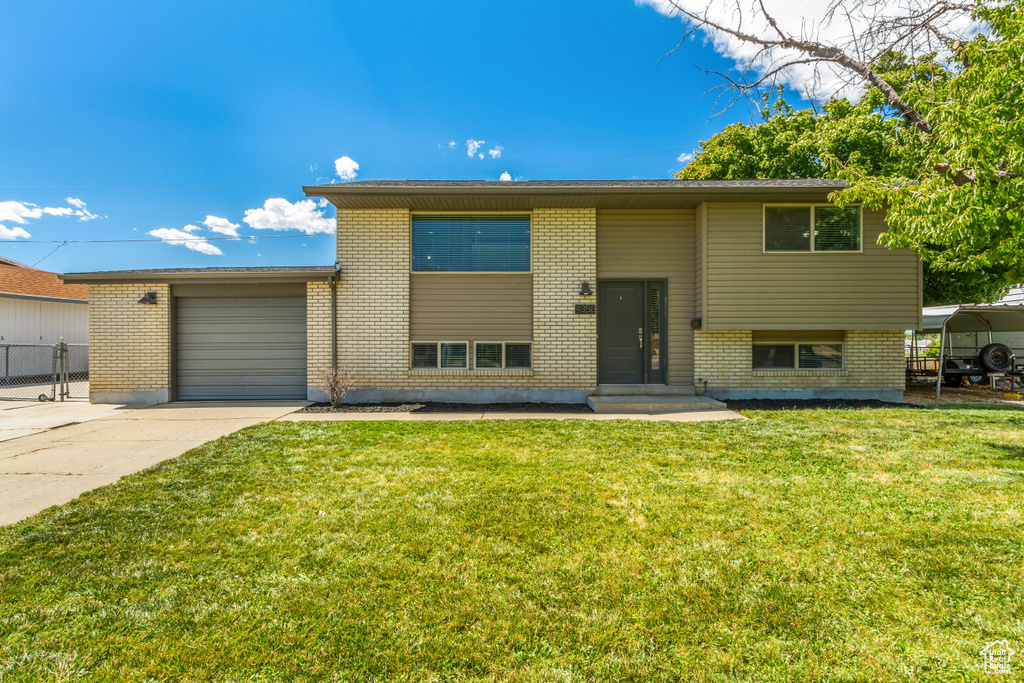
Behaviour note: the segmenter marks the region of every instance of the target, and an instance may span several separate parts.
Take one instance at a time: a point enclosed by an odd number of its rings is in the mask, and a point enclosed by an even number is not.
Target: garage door
[[[306,305],[304,297],[179,297],[175,299],[177,400],[286,399],[305,399],[307,394],[306,381]]]

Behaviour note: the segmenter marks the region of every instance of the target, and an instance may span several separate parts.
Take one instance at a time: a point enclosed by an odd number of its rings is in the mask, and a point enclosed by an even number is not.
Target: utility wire
[[[68,241],[61,241],[56,247],[40,259],[33,264],[32,263],[32,267],[36,266],[55,252],[62,247],[68,244]]]
[[[280,187],[296,187],[306,183],[293,182],[242,185],[202,186],[168,186],[112,188],[0,188],[0,192],[6,193],[25,192],[76,192],[121,193],[177,191],[208,190],[213,191],[262,189]],[[683,146],[652,151],[546,163],[504,167],[503,171],[514,172],[616,160],[676,152],[689,149]],[[472,171],[461,171],[443,174],[431,174],[432,179],[447,179],[465,176],[478,176],[479,173]]]
[[[272,239],[303,238],[329,236],[334,237],[334,233],[317,233],[313,234],[279,235],[252,235],[248,236],[240,235],[236,237],[211,237],[197,236],[189,238],[167,238],[103,239],[96,240],[82,239],[60,240],[36,240],[28,239],[8,242],[12,244],[25,244],[29,243],[50,244],[58,243],[62,246],[67,244],[114,243],[154,242],[173,243],[182,243],[229,240],[237,241],[246,240]]]

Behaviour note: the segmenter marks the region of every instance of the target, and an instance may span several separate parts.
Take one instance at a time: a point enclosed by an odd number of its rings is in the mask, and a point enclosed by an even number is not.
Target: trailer
[[[911,352],[906,359],[908,380],[922,379],[935,381],[936,398],[940,395],[942,386],[961,386],[965,379],[975,384],[1005,382],[1011,392],[1024,385],[1024,363],[1019,363],[1015,351],[1005,344],[994,340],[994,333],[1024,333],[1024,305],[998,303],[987,305],[967,304],[927,308],[923,310],[921,330],[914,331]],[[917,337],[919,333],[939,334],[940,346],[938,357],[925,357],[920,355]],[[976,341],[973,348],[955,347],[952,343],[953,334],[975,333],[975,341],[980,333],[988,342],[979,348]]]

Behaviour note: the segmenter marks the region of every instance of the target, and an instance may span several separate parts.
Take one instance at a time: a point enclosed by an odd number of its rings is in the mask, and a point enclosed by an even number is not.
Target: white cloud
[[[198,231],[202,229],[195,225],[190,224],[183,227],[183,230],[188,233],[193,233]]]
[[[500,158],[503,150],[503,146],[497,145],[493,148],[488,151],[489,156],[490,154],[491,159],[496,159]]]
[[[477,140],[469,139],[466,141],[467,153],[467,157],[473,157],[485,142],[484,140]]]
[[[347,156],[342,156],[335,161],[336,172],[339,178],[344,181],[354,180],[360,167],[359,164]]]
[[[0,221],[14,222],[21,224],[28,223],[27,219],[33,219],[38,218],[43,214],[43,210],[34,204],[15,201],[4,201],[0,203]]]
[[[695,158],[693,153],[684,152],[679,155],[676,160],[679,163],[685,165],[692,161]]]
[[[262,208],[246,210],[243,221],[256,230],[296,230],[308,234],[329,234],[335,232],[336,225],[334,219],[325,217],[312,199],[300,200],[293,204],[282,198],[269,198]]]
[[[512,180],[512,176],[506,171],[507,172],[502,172],[502,173],[499,178],[500,181],[510,181]]]
[[[210,228],[212,232],[225,235],[232,237],[238,237],[239,224],[231,223],[228,219],[211,215],[207,215],[203,223],[206,227]]]
[[[205,237],[197,236],[190,233],[200,228],[190,225],[183,230],[165,228],[152,230],[147,233],[168,243],[181,245],[191,250],[208,255],[222,255],[223,252],[217,247],[207,242]]]
[[[0,239],[9,240],[20,238],[24,238],[26,239],[31,237],[30,233],[19,227],[9,228],[3,225],[0,225]]]
[[[905,16],[911,11],[922,9],[927,0],[881,0],[865,3],[850,3],[849,17],[841,10],[833,14],[828,10],[837,4],[832,0],[764,0],[764,7],[784,32],[842,48],[848,47],[856,36],[864,35],[873,18]],[[665,16],[679,16],[679,8],[700,16],[704,16],[720,25],[739,28],[741,19],[743,32],[764,37],[778,38],[756,3],[709,2],[705,0],[633,0],[637,6],[649,6]],[[829,64],[800,64],[789,67],[779,76],[779,80],[806,98],[821,100],[836,95],[856,100],[862,92],[862,81],[851,81],[849,73]],[[739,68],[744,68],[753,60],[754,69],[760,76],[781,61],[803,54],[792,51],[776,51],[773,58],[759,53],[759,46],[719,32],[705,31],[705,36],[719,54],[734,60]],[[948,23],[947,30],[967,37],[978,29],[968,16]],[[920,54],[937,46],[925,44],[918,46],[903,44],[900,51]]]
[[[74,213],[73,209],[66,207],[46,207],[42,209],[44,214],[58,216],[66,216],[70,215]]]
[[[450,140],[447,146],[451,149],[455,149],[457,145],[456,141],[454,140]]]
[[[9,200],[0,202],[0,221],[12,222],[25,225],[29,220],[37,219],[45,215],[60,217],[73,215],[79,216],[81,220],[90,220],[99,217],[85,209],[85,202],[72,198],[66,198],[67,202],[77,208],[61,207],[41,207],[33,203]]]

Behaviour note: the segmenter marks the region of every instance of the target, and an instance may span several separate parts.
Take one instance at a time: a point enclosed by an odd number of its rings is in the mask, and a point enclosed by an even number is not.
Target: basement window
[[[757,331],[753,334],[752,357],[752,369],[757,370],[840,370],[844,368],[844,352],[843,333],[830,331],[806,332],[773,332]]]
[[[468,369],[468,342],[417,342],[412,344],[412,368],[417,369]]]
[[[532,368],[531,344],[519,342],[478,342],[474,343],[475,351],[475,369],[528,369]]]

